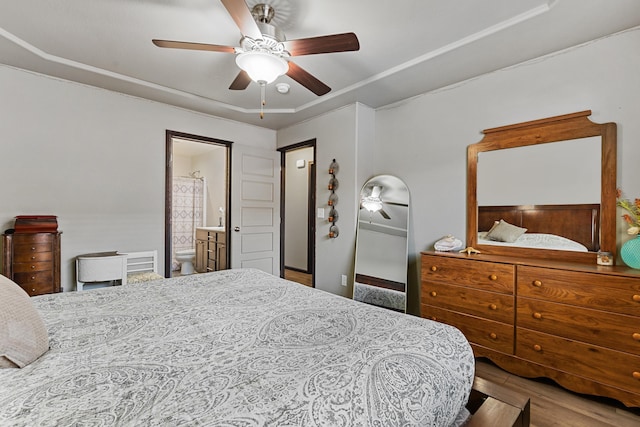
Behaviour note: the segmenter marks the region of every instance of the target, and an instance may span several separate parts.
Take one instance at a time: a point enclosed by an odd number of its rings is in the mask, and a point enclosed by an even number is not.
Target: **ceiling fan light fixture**
[[[381,200],[380,197],[369,196],[363,198],[361,203],[362,207],[369,211],[370,212],[376,212],[382,209],[383,205]]]
[[[260,83],[269,84],[288,71],[289,65],[287,61],[280,57],[269,53],[258,51],[251,51],[242,53],[236,55],[236,62],[239,67],[246,72],[253,81]]]

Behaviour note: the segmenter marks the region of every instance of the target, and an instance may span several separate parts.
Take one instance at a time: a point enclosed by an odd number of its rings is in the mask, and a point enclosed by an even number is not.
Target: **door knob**
[[[240,227],[236,226],[234,229],[235,232],[239,232],[240,231]]]

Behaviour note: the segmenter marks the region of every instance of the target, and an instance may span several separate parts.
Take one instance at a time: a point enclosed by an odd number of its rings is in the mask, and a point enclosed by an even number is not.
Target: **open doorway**
[[[313,287],[315,286],[315,204],[316,170],[315,154],[316,140],[314,139],[278,149],[281,153],[281,258],[281,277]]]
[[[231,142],[205,137],[167,130],[166,135],[165,227],[165,277],[226,269],[230,249],[229,234],[225,232],[230,216],[230,172]]]

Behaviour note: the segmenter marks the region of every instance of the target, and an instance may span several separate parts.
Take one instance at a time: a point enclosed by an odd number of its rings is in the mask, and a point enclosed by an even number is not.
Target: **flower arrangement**
[[[617,206],[622,208],[627,212],[621,216],[629,226],[627,233],[630,235],[638,235],[640,232],[640,199],[636,198],[633,203],[628,199],[622,198],[622,193],[619,188],[617,191]]]

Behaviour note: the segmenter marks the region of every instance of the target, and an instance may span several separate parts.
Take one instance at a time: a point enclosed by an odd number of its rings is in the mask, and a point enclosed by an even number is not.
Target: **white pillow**
[[[46,327],[39,313],[36,309],[27,293],[17,284],[4,276],[0,274],[0,368],[21,368],[36,360],[49,349],[49,340]]]

